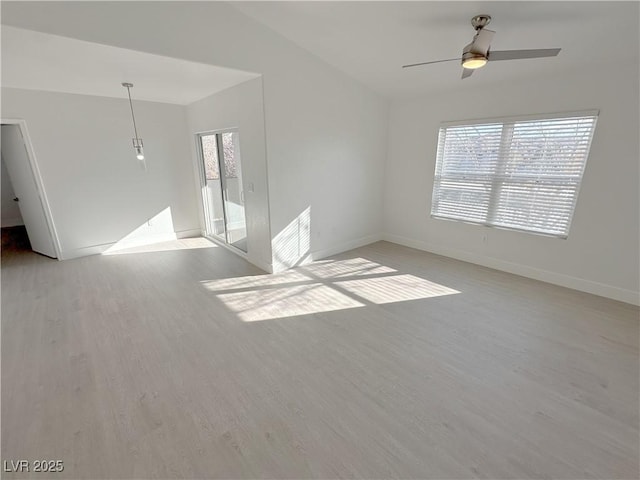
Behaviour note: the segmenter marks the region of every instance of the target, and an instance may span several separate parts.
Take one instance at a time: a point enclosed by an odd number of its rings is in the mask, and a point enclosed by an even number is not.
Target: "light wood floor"
[[[161,251],[91,257],[61,262],[12,248],[2,250],[2,460],[61,459],[65,468],[63,474],[5,474],[4,478],[457,478],[638,478],[639,422],[638,308],[625,304],[381,242],[279,275],[268,276],[224,249],[197,239],[160,246]]]

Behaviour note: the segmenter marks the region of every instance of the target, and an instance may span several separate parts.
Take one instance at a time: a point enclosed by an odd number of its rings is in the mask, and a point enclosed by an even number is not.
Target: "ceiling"
[[[132,95],[134,99],[186,105],[237,84],[259,76],[256,74],[99,44],[2,25],[1,37],[2,87],[9,87],[121,98],[126,98],[126,91],[121,85],[122,81],[133,83]]]
[[[379,93],[394,98],[406,98],[440,91],[472,89],[495,84],[561,75],[571,71],[585,72],[587,68],[604,68],[612,62],[626,62],[637,65],[639,45],[639,2],[514,1],[482,2],[440,1],[433,2],[411,1],[325,1],[245,2],[229,3],[236,9],[273,30]],[[2,25],[2,85],[14,87],[116,97],[123,97],[122,81],[134,83],[133,98],[170,103],[187,104],[256,76],[256,74],[63,37]],[[466,80],[460,80],[461,68],[457,61],[407,69],[400,68],[404,64],[459,57],[462,49],[474,37],[469,18],[478,13],[489,13],[493,18],[489,28],[497,32],[491,46],[495,50],[562,47],[561,55],[551,58],[497,62],[491,63]],[[185,29],[179,35],[190,35]]]
[[[265,25],[376,91],[392,97],[406,97],[449,89],[474,88],[499,82],[554,75],[623,60],[638,63],[639,33],[639,11],[637,2],[563,2],[555,1],[533,2],[518,1],[500,2],[403,2],[399,1],[373,2],[267,2],[232,2],[235,8]],[[480,13],[486,13],[494,17],[489,27],[497,32],[491,46],[495,50],[562,47],[561,53],[556,58],[496,62],[478,71],[470,79],[460,80],[461,68],[457,61],[407,69],[400,68],[405,64],[459,57],[464,46],[470,42],[475,32],[470,24],[471,17]]]

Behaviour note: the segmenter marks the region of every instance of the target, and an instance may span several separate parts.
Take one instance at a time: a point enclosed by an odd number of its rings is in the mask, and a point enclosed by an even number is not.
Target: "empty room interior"
[[[1,221],[1,478],[102,479],[402,478],[407,479],[638,479],[640,475],[640,236],[640,2],[207,1],[1,1]]]

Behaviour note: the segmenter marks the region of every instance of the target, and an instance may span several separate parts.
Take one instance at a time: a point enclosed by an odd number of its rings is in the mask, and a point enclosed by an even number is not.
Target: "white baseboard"
[[[313,260],[318,260],[350,250],[364,246],[382,240],[382,235],[378,233],[345,242],[336,246],[325,249],[312,252],[311,256]]]
[[[24,226],[24,222],[22,218],[20,217],[16,217],[14,218],[3,218],[1,222],[1,226],[2,228],[9,227],[20,226]]]
[[[262,270],[268,273],[274,273],[272,264],[271,264],[267,262],[263,262],[262,260],[249,257],[245,259],[250,263],[256,266]]]
[[[288,262],[274,262],[271,266],[270,271],[274,273],[283,271],[293,267],[302,265],[350,250],[357,248],[382,240],[382,236],[379,234],[374,234],[341,243],[326,249],[312,251],[296,261]]]
[[[109,243],[100,245],[96,245],[78,248],[75,249],[61,250],[59,260],[69,260],[86,256],[102,254],[103,253],[116,244],[116,242],[112,242],[114,243]]]
[[[199,229],[193,229],[191,230],[185,230],[172,233],[165,233],[149,235],[134,239],[121,241],[66,250],[61,251],[60,260],[68,260],[93,255],[101,254],[117,245],[118,250],[139,246],[165,242],[183,238],[199,237],[201,233]]]
[[[465,251],[432,245],[422,241],[391,234],[382,233],[382,240],[452,258],[510,273],[545,282],[593,294],[636,305],[640,305],[640,293],[617,287],[542,269],[506,261],[492,257],[477,254]]]
[[[187,235],[181,237],[179,233],[177,238],[198,237],[202,237],[206,238],[213,243],[234,253],[267,273],[273,273],[271,264],[260,259],[252,257],[247,253],[245,253],[213,237],[208,237],[204,231],[197,229],[199,230],[189,230],[183,232],[191,232]]]
[[[179,231],[175,232],[176,238],[179,239],[188,238],[192,238],[204,236],[201,230],[199,229],[189,229],[191,230],[187,230]]]

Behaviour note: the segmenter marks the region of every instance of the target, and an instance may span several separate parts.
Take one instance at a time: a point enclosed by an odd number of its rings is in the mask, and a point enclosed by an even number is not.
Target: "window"
[[[205,135],[201,135],[201,144],[205,167],[206,180],[214,180],[219,178],[218,153],[218,141],[222,144],[224,156],[225,172],[227,178],[237,178],[237,165],[232,161],[237,156],[235,152],[236,146],[234,142],[234,132],[226,132],[222,133]]]
[[[204,135],[200,136],[203,157],[205,169],[206,180],[214,180],[219,179],[218,150],[217,152],[217,135],[213,134],[211,135]]]
[[[578,114],[547,115],[543,117],[526,117],[475,122],[445,124],[440,128],[435,172],[431,214],[433,218],[451,219],[490,226],[551,235],[562,238],[567,237],[597,117],[598,112],[583,112]]]

